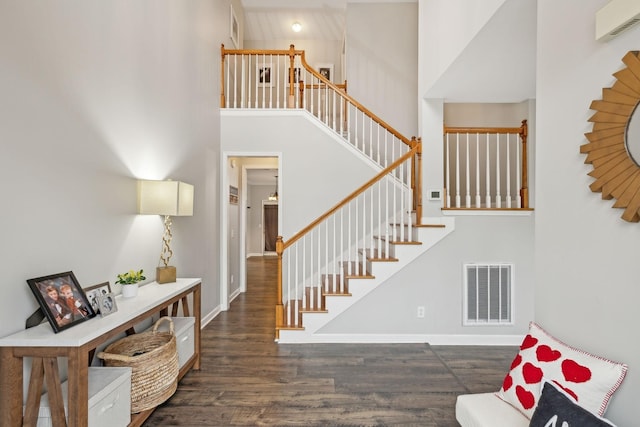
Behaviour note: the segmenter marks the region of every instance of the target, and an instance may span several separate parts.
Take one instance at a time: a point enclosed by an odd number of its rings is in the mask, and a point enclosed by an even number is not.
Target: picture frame
[[[334,68],[333,64],[327,63],[320,63],[315,65],[315,67],[318,72],[324,77],[328,80],[332,82],[333,81],[334,73]]]
[[[98,299],[98,296],[110,293],[112,292],[109,281],[97,284],[84,289],[88,301],[91,306],[96,314],[100,314],[100,307]]]
[[[97,298],[101,316],[103,317],[118,311],[117,310],[117,307],[115,295],[112,293],[105,294],[100,294]]]
[[[26,280],[29,286],[39,304],[42,311],[49,322],[54,332],[57,333],[89,319],[95,317],[96,313],[91,306],[84,292],[77,279],[72,271],[60,273]]]
[[[296,84],[300,82],[301,74],[301,67],[294,67],[293,70],[294,74],[293,75],[293,83]],[[289,66],[287,69],[287,74],[286,72],[285,78],[287,82],[287,86],[289,86],[289,74],[291,69]]]
[[[238,22],[237,17],[234,10],[233,5],[230,5],[230,38],[232,42],[235,49],[239,49],[239,26]]]
[[[273,72],[273,67],[271,63],[258,63],[256,66],[256,78],[258,87],[271,87],[274,85]]]

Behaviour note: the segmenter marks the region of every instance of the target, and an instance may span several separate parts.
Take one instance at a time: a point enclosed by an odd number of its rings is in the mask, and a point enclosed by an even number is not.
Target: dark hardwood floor
[[[466,393],[497,391],[517,351],[517,347],[432,346],[425,344],[280,344],[274,343],[276,259],[256,257],[248,260],[248,291],[233,302],[229,311],[221,313],[203,329],[201,370],[188,373],[180,383],[177,392],[154,412],[144,426],[387,426],[408,425],[433,427],[458,426],[454,414],[455,396]]]

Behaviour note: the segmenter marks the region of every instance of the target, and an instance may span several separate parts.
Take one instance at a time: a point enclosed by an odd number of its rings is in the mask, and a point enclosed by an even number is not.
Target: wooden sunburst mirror
[[[580,152],[588,155],[584,162],[592,165],[593,169],[588,175],[596,179],[589,187],[594,192],[601,192],[604,200],[617,199],[612,207],[625,209],[621,218],[630,222],[640,222],[640,60],[638,51],[629,51],[622,60],[626,67],[612,75],[617,79],[612,88],[603,88],[601,100],[594,100],[589,107],[597,112],[588,120],[593,123],[592,131],[585,134],[589,142],[580,147]]]

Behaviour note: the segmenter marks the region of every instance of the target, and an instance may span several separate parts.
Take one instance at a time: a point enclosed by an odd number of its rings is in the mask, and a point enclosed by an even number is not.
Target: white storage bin
[[[131,368],[121,367],[89,367],[88,393],[89,397],[88,418],[88,425],[92,427],[114,427],[127,426],[131,420]],[[48,393],[44,393],[41,398],[37,427],[52,427],[48,397]],[[68,393],[68,385],[66,381],[61,384],[63,397],[65,404],[65,415],[69,413],[66,405]]]
[[[195,317],[172,317],[176,339],[179,367],[182,368],[185,363],[194,355],[195,349],[194,329],[195,321]],[[163,322],[158,326],[158,331],[164,332],[169,331],[169,326],[167,322]]]

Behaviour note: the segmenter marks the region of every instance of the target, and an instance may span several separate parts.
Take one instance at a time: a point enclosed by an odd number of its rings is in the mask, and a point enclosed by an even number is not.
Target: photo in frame
[[[235,49],[239,49],[239,26],[237,18],[234,10],[232,5],[230,5],[230,38],[232,42]]]
[[[257,86],[260,87],[269,87],[273,86],[272,71],[272,63],[259,63],[256,70]]]
[[[117,311],[117,306],[115,296],[111,292],[106,294],[102,294],[98,295],[98,302],[100,313],[102,317],[106,316]]]
[[[88,301],[91,306],[96,314],[100,314],[100,308],[98,298],[98,296],[108,294],[112,292],[110,287],[110,283],[107,281],[84,289]]]
[[[59,332],[91,318],[96,315],[77,279],[72,271],[60,273],[27,280],[28,284],[52,328],[55,333]]]
[[[333,68],[334,68],[333,64],[329,64],[324,63],[320,64],[317,64],[315,68],[323,77],[330,81],[333,81]]]
[[[293,83],[296,84],[300,82],[301,74],[301,68],[299,67],[294,67],[293,70]],[[287,81],[287,85],[289,85],[289,75],[291,68],[288,68],[287,71],[286,77]]]

